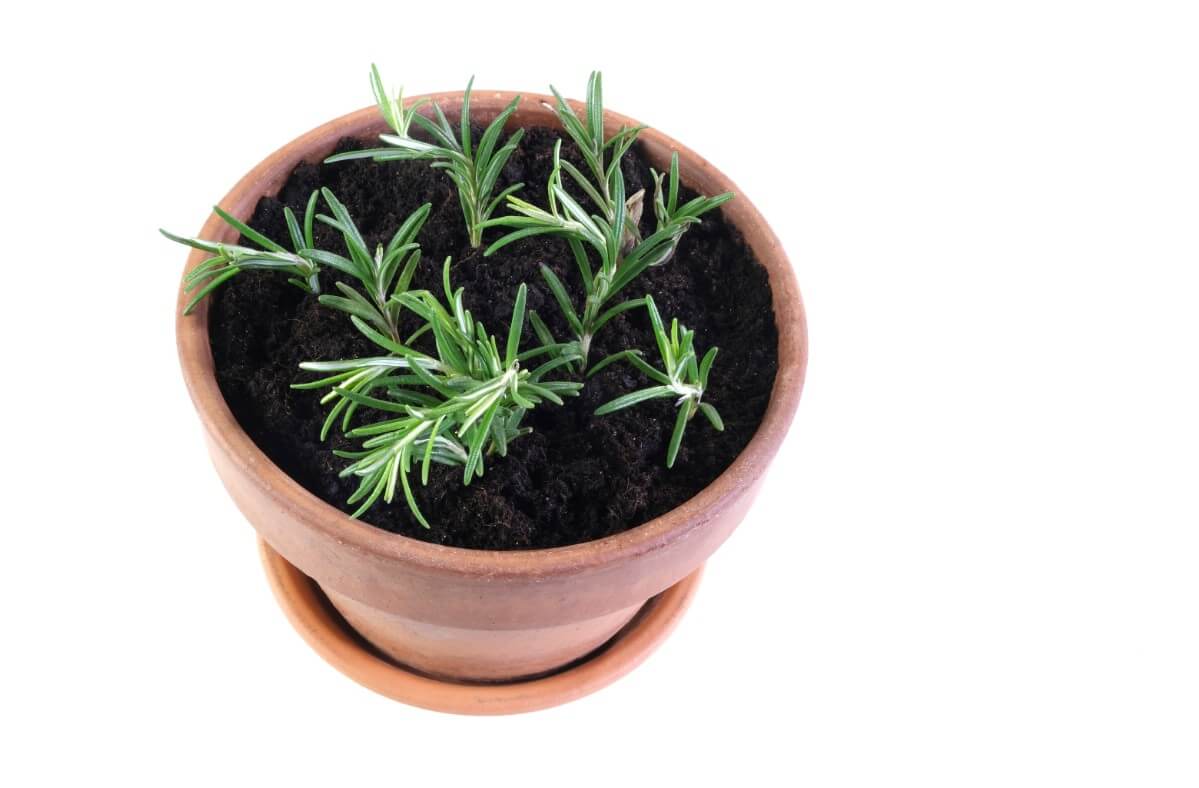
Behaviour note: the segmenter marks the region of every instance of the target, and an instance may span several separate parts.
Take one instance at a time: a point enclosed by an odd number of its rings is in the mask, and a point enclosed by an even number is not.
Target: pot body
[[[640,606],[625,608],[598,617],[549,626],[515,629],[486,629],[458,627],[422,621],[381,610],[330,589],[323,589],[333,605],[356,631],[378,649],[400,663],[434,676],[456,680],[497,681],[524,679],[562,667],[591,652],[612,638],[634,615]]]
[[[208,303],[176,323],[181,365],[216,469],[240,510],[275,551],[318,583],[346,621],[388,656],[426,673],[460,680],[497,681],[544,673],[583,657],[617,633],[647,600],[695,571],[743,519],[791,422],[801,391],[808,353],[803,307],[791,266],[768,224],[742,194],[722,208],[768,271],[779,333],[778,372],[763,424],[734,464],[694,498],[648,523],[612,537],[562,548],[505,552],[458,549],[420,542],[358,522],[307,492],[272,463],[237,425],[217,386],[208,335]],[[275,194],[297,163],[321,161],[343,136],[371,137],[385,130],[373,107],[327,123],[282,148],[245,176],[220,205],[245,221],[261,196]],[[647,128],[640,139],[656,168],[666,169],[673,150],[679,151],[681,180],[703,194],[738,190],[708,162],[660,132]],[[509,126],[558,126],[555,115],[540,103],[550,97],[525,95]],[[472,117],[486,123],[515,97],[511,93],[476,91],[472,95]],[[200,231],[204,238],[233,243],[236,234],[213,216]],[[452,119],[460,113],[461,92],[430,95]],[[609,133],[636,121],[609,111],[604,120]],[[205,257],[198,250],[189,257],[188,270]]]

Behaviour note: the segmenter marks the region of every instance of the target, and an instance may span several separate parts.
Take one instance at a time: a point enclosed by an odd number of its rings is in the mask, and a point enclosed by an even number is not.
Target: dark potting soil
[[[673,399],[654,400],[604,417],[592,415],[597,406],[649,383],[627,364],[614,364],[588,381],[580,396],[559,407],[547,403],[525,417],[533,432],[514,441],[506,458],[488,457],[484,476],[463,487],[461,469],[434,465],[427,488],[413,476],[416,498],[432,529],[417,524],[400,495],[393,504],[379,502],[361,518],[374,526],[430,542],[479,549],[530,549],[578,543],[621,532],[676,507],[713,481],[748,443],[764,415],[777,369],[777,336],[767,275],[736,230],[716,210],[687,232],[671,262],[647,271],[622,295],[652,294],[663,316],[695,329],[700,355],[713,345],[720,348],[704,398],[721,412],[726,429],[719,433],[700,415],[690,423],[673,470],[664,467],[666,448],[675,419]],[[335,431],[325,443],[318,438],[325,411],[318,392],[290,389],[290,384],[314,377],[297,369],[300,362],[379,354],[342,313],[328,309],[278,275],[252,271],[237,276],[211,297],[210,335],[220,388],[241,426],[279,467],[318,497],[343,510],[358,481],[337,476],[347,463],[329,449],[358,447]],[[441,262],[451,255],[453,287],[464,286],[466,307],[497,337],[505,336],[519,283],[528,284],[528,307],[538,311],[558,338],[570,333],[539,273],[541,262],[551,267],[581,304],[579,275],[567,245],[559,239],[541,236],[511,245],[489,258],[470,248],[456,193],[448,176],[422,162],[375,162],[363,160],[332,164],[300,164],[275,198],[262,198],[249,224],[287,246],[284,204],[301,216],[311,191],[327,185],[347,207],[371,248],[387,241],[409,212],[429,201],[433,211],[418,238],[424,252],[413,286],[441,294]],[[508,162],[496,190],[523,180],[522,197],[543,206],[556,132],[533,128]],[[643,309],[613,319],[597,336],[590,353],[593,361],[625,348],[642,348],[651,363],[661,366]],[[653,231],[652,182],[648,165],[636,147],[623,161],[628,194],[647,189],[642,234]],[[339,234],[318,222],[317,246],[345,254]],[[572,145],[563,143],[563,156],[582,166]],[[321,273],[323,291],[332,290],[333,274]],[[347,138],[338,150],[358,149],[363,143]],[[503,231],[487,231],[483,248]],[[378,415],[360,410],[358,424]]]

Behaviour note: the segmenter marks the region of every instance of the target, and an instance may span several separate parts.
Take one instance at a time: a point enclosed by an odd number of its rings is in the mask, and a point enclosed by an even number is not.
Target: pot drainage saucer
[[[406,704],[442,712],[478,715],[514,714],[548,708],[584,697],[610,684],[640,665],[671,633],[689,605],[698,586],[703,567],[649,601],[619,633],[592,654],[556,672],[536,678],[505,683],[473,683],[431,678],[382,657],[347,625],[325,597],[318,585],[259,539],[260,554],[273,593],[294,628],[321,657],[351,679],[380,694]]]

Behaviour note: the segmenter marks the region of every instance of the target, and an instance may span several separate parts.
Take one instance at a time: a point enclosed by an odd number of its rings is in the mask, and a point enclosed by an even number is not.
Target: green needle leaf
[[[510,367],[516,362],[520,340],[523,332],[523,324],[525,313],[527,290],[526,285],[522,283],[519,287],[515,302],[507,340],[505,359],[505,366]]]
[[[542,263],[540,270],[563,314],[577,334],[583,334],[583,326],[571,303],[565,288],[555,273]]]
[[[685,405],[678,409],[678,413],[668,448],[666,462],[667,468],[672,468],[676,459],[690,414],[689,406]]]
[[[698,407],[700,412],[702,412],[716,430],[719,431],[724,431],[724,424],[722,419],[715,407],[708,403],[701,402]]]
[[[285,248],[248,226],[225,211],[219,206],[213,206],[213,211],[223,220],[243,235],[269,251],[280,252],[287,252]]]
[[[651,399],[675,396],[675,392],[668,386],[655,386],[626,394],[616,398],[596,409],[595,415],[604,415],[615,412]]]

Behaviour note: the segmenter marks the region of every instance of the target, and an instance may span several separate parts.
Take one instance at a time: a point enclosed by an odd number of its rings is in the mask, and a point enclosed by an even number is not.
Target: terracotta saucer
[[[581,698],[607,686],[636,668],[669,636],[688,607],[700,582],[702,567],[649,601],[617,635],[592,654],[550,675],[507,683],[466,683],[428,677],[382,657],[342,620],[317,584],[284,559],[263,540],[259,539],[260,555],[273,593],[294,628],[323,659],[358,683],[382,695],[406,704],[442,712],[473,715],[498,715],[528,712],[556,706]]]

